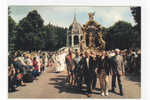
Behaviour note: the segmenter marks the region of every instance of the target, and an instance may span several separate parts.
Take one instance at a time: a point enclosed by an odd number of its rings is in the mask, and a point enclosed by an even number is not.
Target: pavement
[[[84,91],[86,89],[83,89],[83,91],[80,91],[76,88],[66,83],[66,78],[67,74],[65,70],[65,72],[57,73],[55,73],[52,68],[48,68],[46,72],[43,72],[41,76],[39,76],[37,80],[35,80],[31,83],[26,83],[26,86],[18,87],[17,86],[17,91],[8,93],[8,98],[35,98],[46,98],[44,99],[53,98],[88,98]],[[121,98],[125,99],[129,98],[134,99],[140,99],[141,97],[141,84],[140,80],[138,76],[128,75],[129,76],[124,76],[122,81],[123,85],[124,96],[120,96],[119,93],[119,89],[117,84],[116,91],[116,93],[113,93],[109,92],[109,96],[102,96],[100,95],[99,86],[99,80],[97,81],[96,90],[93,90],[93,94],[92,94],[91,98],[114,98]],[[110,82],[108,83],[111,83],[111,79],[111,75],[109,79]],[[111,84],[109,85],[109,91],[111,88]]]

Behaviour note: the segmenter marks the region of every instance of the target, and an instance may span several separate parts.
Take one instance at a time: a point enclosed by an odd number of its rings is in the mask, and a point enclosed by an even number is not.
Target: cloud
[[[96,16],[97,18],[101,18],[102,24],[106,27],[108,27],[112,25],[116,22],[120,20],[123,20],[129,22],[133,25],[135,24],[132,16],[129,15],[131,15],[130,10],[130,8],[128,7],[108,7],[104,8],[96,9]]]

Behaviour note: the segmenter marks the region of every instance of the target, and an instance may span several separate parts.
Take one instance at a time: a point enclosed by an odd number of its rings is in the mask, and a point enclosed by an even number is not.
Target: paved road
[[[66,72],[56,73],[52,72],[52,70],[50,67],[47,71],[47,72],[42,73],[42,75],[38,77],[38,80],[34,80],[34,82],[30,83],[26,83],[26,86],[22,87],[18,87],[16,92],[8,93],[8,98],[87,98],[87,97],[84,92],[81,92],[79,91],[75,88],[66,84],[65,80],[66,78]],[[97,82],[96,90],[94,90],[94,93],[93,93],[91,98],[140,98],[141,96],[141,90],[140,81],[139,83],[137,77],[133,77],[129,76],[128,77],[124,77],[123,80],[124,96],[121,96],[116,93],[117,94],[112,93],[111,92],[109,96],[102,96],[98,93],[100,93],[99,88],[99,82]],[[115,91],[119,93],[119,90]],[[110,90],[112,88],[110,87],[109,87]],[[111,76],[110,79],[111,81]],[[111,84],[109,85],[111,86]],[[118,89],[118,86],[117,87]]]

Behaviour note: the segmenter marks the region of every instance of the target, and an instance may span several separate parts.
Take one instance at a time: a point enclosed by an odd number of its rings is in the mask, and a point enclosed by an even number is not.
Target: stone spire
[[[76,15],[76,11],[74,14],[74,16],[73,23],[77,23]]]

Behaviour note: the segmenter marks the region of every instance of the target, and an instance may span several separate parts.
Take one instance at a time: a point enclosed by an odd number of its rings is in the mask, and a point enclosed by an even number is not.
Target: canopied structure
[[[67,32],[67,40],[66,44],[67,42],[67,47],[79,47],[79,44],[82,39],[83,39],[83,35],[82,26],[77,22],[76,15],[74,15],[73,23],[69,26],[69,30]]]
[[[83,26],[83,31],[84,37],[83,35],[83,40],[85,40],[85,44],[87,48],[88,47],[90,49],[104,49],[105,47],[105,42],[102,37],[103,28],[102,28],[100,24],[98,24],[98,22],[94,20],[94,16],[95,12],[93,13],[88,13],[89,17],[89,19]]]

